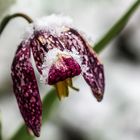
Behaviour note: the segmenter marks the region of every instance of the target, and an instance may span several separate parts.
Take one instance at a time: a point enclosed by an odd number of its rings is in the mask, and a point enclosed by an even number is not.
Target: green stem
[[[138,7],[140,3],[140,0],[137,0],[130,8],[122,17],[121,19],[120,17],[120,21],[119,19],[117,23],[116,21],[116,25],[115,23],[113,27],[112,25],[112,27],[103,37],[99,42],[95,44],[94,49],[97,53],[98,53],[105,48],[108,43],[121,32],[127,23],[130,18]]]
[[[0,25],[0,36],[1,34],[5,28],[7,24],[8,24],[10,20],[14,18],[21,17],[25,19],[25,21],[26,19],[28,23],[32,23],[33,21],[30,17],[25,14],[21,13],[14,13],[16,14],[8,15],[2,20],[2,21]]]

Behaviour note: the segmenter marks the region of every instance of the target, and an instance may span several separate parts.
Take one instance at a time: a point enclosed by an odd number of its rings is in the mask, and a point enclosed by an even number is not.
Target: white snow
[[[59,36],[61,32],[67,29],[67,27],[73,27],[72,24],[73,22],[71,18],[67,16],[52,14],[52,15],[36,19],[34,22],[29,25],[30,26],[26,28],[26,31],[23,38],[26,39],[30,38],[31,37],[32,37],[34,30],[38,31],[42,31],[46,30],[50,32],[51,34],[55,36]]]
[[[53,35],[58,35],[58,37],[60,33],[67,27],[72,27],[72,19],[69,17],[61,15],[56,15],[54,14],[46,17],[40,18],[42,19],[37,19],[33,24],[33,25],[36,31],[37,30],[46,30],[46,29],[50,31]]]
[[[60,36],[61,32],[62,32],[66,30],[70,27],[73,28],[79,32],[87,42],[91,45],[93,45],[93,39],[92,35],[90,35],[87,33],[83,31],[78,29],[79,28],[75,26],[77,25],[74,25],[73,21],[70,17],[61,15],[60,15],[53,14],[45,17],[44,17],[36,19],[36,20],[27,27],[26,26],[26,30],[23,36],[24,41],[25,40],[30,38],[34,36],[33,35],[34,30],[39,31],[43,31],[47,30],[49,32],[54,36]]]

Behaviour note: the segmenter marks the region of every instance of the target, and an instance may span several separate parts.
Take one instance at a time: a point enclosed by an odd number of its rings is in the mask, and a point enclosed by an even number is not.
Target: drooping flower
[[[17,50],[13,61],[11,70],[12,70],[13,87],[16,98],[22,115],[28,128],[31,129],[36,136],[40,135],[41,122],[42,116],[42,106],[36,79],[31,61],[31,55],[32,53],[37,69],[41,76],[41,80],[50,85],[55,85],[59,99],[60,98],[68,96],[68,86],[72,88],[77,90],[72,83],[72,78],[81,74],[84,78],[87,83],[91,88],[94,95],[98,101],[102,101],[104,90],[104,73],[103,66],[99,60],[96,54],[91,47],[87,39],[78,31],[69,24],[69,19],[53,15],[49,17],[38,20],[30,25],[30,33],[20,44]]]

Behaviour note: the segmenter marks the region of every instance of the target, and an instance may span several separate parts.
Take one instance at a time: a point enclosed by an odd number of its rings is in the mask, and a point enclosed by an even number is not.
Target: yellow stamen
[[[57,91],[57,94],[60,100],[65,97],[68,97],[69,93],[68,89],[68,85],[66,81],[62,81],[58,82],[55,86]]]
[[[68,78],[67,80],[66,78],[66,81],[69,87],[76,91],[79,91],[79,89],[73,86],[72,78]]]

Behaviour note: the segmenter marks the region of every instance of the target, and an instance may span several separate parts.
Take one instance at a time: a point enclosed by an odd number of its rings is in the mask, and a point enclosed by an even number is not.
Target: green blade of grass
[[[119,22],[116,22],[112,28],[103,36],[103,38],[96,43],[95,42],[94,50],[98,53],[103,50],[108,43],[121,32],[131,17],[135,11],[138,7],[140,3],[140,0],[135,1],[134,3],[127,11],[118,21]]]
[[[42,121],[43,119],[42,123],[45,123],[46,120],[48,120],[49,116],[50,115],[52,110],[53,110],[54,103],[57,101],[57,97],[55,93],[55,90],[54,89],[52,90],[44,97],[43,102],[43,110]],[[10,140],[32,140],[36,137],[31,136],[27,131],[26,126],[23,124],[14,135]]]

